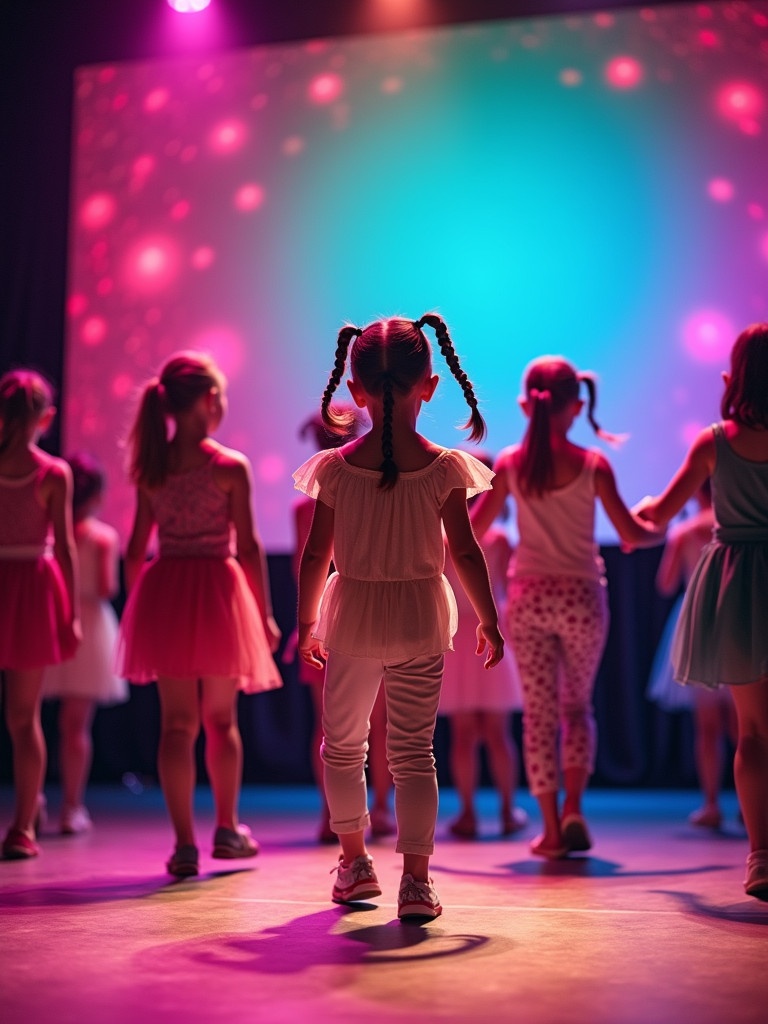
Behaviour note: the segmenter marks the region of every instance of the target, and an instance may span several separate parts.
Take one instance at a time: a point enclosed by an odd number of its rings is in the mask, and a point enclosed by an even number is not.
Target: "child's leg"
[[[393,783],[388,761],[386,744],[387,724],[385,694],[380,687],[372,710],[371,717],[368,758],[370,787],[373,791],[373,804],[371,812],[373,834],[383,835],[391,833],[394,829],[391,823],[389,810],[390,794]]]
[[[735,782],[747,832],[751,851],[761,850],[768,851],[768,676],[751,684],[730,687],[736,708],[738,724],[738,741],[734,764]]]
[[[324,770],[321,755],[321,748],[323,736],[322,723],[323,687],[322,674],[318,673],[320,681],[309,684],[313,707],[314,720],[311,741],[311,760],[313,775],[319,792],[321,808],[320,813],[320,828],[318,837],[321,842],[335,842],[336,837],[330,828],[330,813],[325,793],[323,774]]]
[[[238,807],[242,773],[242,745],[237,718],[237,704],[238,680],[234,678],[207,678],[202,680],[200,713],[205,737],[205,761],[213,795],[217,826],[237,832],[238,823]]]
[[[605,645],[609,623],[606,588],[598,583],[584,580],[569,580],[562,583],[559,597],[558,628],[563,656],[563,668],[560,681],[561,755],[565,790],[562,816],[581,815],[581,798],[594,768],[596,748],[596,727],[592,703],[593,687]]]
[[[161,709],[161,732],[158,753],[158,766],[161,785],[176,836],[177,846],[195,845],[193,814],[193,801],[196,772],[194,757],[195,742],[200,729],[200,719],[198,683],[192,680],[158,679],[158,687]]]
[[[456,836],[475,837],[477,827],[474,800],[478,782],[478,746],[480,738],[479,713],[472,711],[455,712],[450,717],[450,761],[452,778],[461,802],[460,816],[451,825],[451,830]]]
[[[558,713],[558,669],[560,649],[557,637],[548,630],[553,584],[548,579],[512,580],[510,587],[509,632],[520,675],[524,699],[523,722],[523,751],[529,788],[539,804],[544,831],[533,843],[534,852],[557,854],[562,848],[558,803],[559,775],[557,753]]]
[[[82,806],[92,759],[92,747],[91,728],[96,704],[90,698],[66,697],[62,699],[59,711],[59,729],[61,740],[60,759],[63,793],[62,817],[68,812]]]
[[[513,813],[514,795],[517,785],[517,751],[509,729],[509,716],[507,712],[487,712],[480,712],[481,729],[482,735],[488,753],[489,765],[495,786],[500,798],[500,812],[504,829],[514,829]]]
[[[445,657],[441,654],[418,658],[386,667],[384,678],[388,720],[388,754],[395,787],[395,812],[398,829],[396,851],[404,855],[404,873],[421,882],[428,882],[429,858],[434,850],[434,835],[438,805],[438,793],[433,747],[434,733]]]
[[[375,659],[356,658],[331,651],[328,657],[323,695],[323,741],[321,752],[324,768],[325,791],[331,814],[331,827],[338,834],[342,847],[343,862],[348,864],[357,857],[366,855],[365,832],[370,823],[367,802],[365,768],[371,714],[383,673],[383,664]]]
[[[28,670],[5,670],[5,718],[13,749],[13,771],[15,795],[15,814],[11,827],[22,831],[33,839],[39,796],[43,786],[46,764],[46,749],[40,716],[43,669]]]
[[[724,727],[722,702],[719,692],[695,686],[693,700],[695,731],[695,739],[694,748],[697,773],[704,798],[704,805],[692,815],[690,820],[695,824],[713,827],[719,827],[722,817],[719,805],[719,795],[723,766],[723,735]]]

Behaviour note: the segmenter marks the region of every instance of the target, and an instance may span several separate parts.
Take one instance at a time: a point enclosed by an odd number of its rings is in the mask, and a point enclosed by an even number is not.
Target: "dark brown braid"
[[[589,422],[596,434],[602,435],[602,430],[595,417],[594,412],[597,398],[596,381],[594,375],[588,372],[578,372],[577,376],[579,381],[586,385],[589,397],[588,401],[587,416]]]
[[[461,429],[470,430],[470,441],[477,442],[483,440],[487,432],[486,424],[480,412],[472,383],[462,369],[448,332],[447,327],[442,319],[435,314],[426,314],[413,325],[420,330],[425,323],[434,329],[440,349],[450,370],[462,389],[465,399],[471,410],[470,417]]]
[[[382,448],[383,460],[380,467],[382,474],[379,486],[384,489],[389,489],[395,485],[399,475],[399,470],[394,460],[393,441],[393,413],[394,403],[393,382],[390,374],[385,374],[382,379],[382,397],[383,411],[382,434]]]
[[[341,382],[345,369],[348,351],[353,338],[358,337],[363,333],[360,329],[352,326],[346,326],[340,330],[338,337],[334,365],[328,383],[322,397],[321,408],[322,419],[331,433],[345,433],[349,431],[351,426],[350,417],[354,418],[354,414],[348,411],[340,412],[332,407],[330,403],[333,395]]]

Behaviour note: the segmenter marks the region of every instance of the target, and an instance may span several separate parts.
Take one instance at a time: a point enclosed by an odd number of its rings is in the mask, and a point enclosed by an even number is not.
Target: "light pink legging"
[[[387,754],[395,790],[395,815],[398,828],[396,852],[431,855],[434,849],[434,835],[438,804],[438,794],[433,745],[434,731],[443,672],[443,655],[421,657],[391,665],[376,659],[358,658],[331,651],[328,657],[323,695],[323,743],[321,748],[326,796],[331,814],[331,827],[337,834],[355,832],[369,825],[365,768],[371,713],[380,684],[384,686],[387,710]]]
[[[560,783],[560,771],[571,768],[583,769],[589,776],[595,768],[596,728],[592,704],[593,686],[604,648],[608,629],[607,591],[603,582],[569,577],[530,576],[514,578],[509,583],[509,633],[523,688],[523,749],[529,789],[534,796],[557,791]],[[560,757],[558,765],[558,732],[560,743]]]

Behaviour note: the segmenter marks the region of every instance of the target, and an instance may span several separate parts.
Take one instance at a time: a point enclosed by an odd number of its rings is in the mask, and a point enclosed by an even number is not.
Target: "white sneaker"
[[[85,832],[92,828],[92,821],[88,812],[84,806],[80,806],[66,809],[62,812],[61,827],[60,831],[64,835],[73,835]]]
[[[337,877],[332,890],[332,901],[342,904],[365,900],[381,895],[381,889],[373,865],[372,858],[366,854],[356,857],[347,867],[343,863],[343,857],[339,856],[339,861],[336,869]]]
[[[398,895],[398,918],[414,917],[437,918],[442,912],[442,907],[437,893],[433,885],[432,878],[428,882],[416,881],[411,874],[403,874]]]

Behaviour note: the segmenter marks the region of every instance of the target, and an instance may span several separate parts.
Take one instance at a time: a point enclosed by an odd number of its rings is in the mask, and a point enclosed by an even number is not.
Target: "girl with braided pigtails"
[[[299,574],[299,653],[308,664],[325,669],[322,758],[332,829],[338,834],[342,849],[332,893],[333,902],[346,904],[379,896],[382,892],[364,840],[369,822],[364,771],[371,710],[382,683],[387,703],[387,753],[394,782],[398,853],[403,853],[403,873],[398,896],[398,917],[437,917],[443,910],[429,874],[438,803],[433,741],[445,651],[450,649],[457,619],[455,598],[444,574],[443,528],[457,573],[477,615],[478,656],[487,649],[485,664],[489,669],[503,658],[503,642],[484,557],[470,526],[466,498],[489,488],[493,473],[470,455],[434,444],[415,430],[421,405],[431,399],[439,379],[432,374],[431,348],[422,328],[434,328],[443,355],[471,410],[466,426],[473,441],[483,438],[486,428],[471,383],[462,369],[443,320],[434,314],[415,322],[398,317],[374,322],[363,329],[344,327],[338,335],[335,365],[322,399],[322,420],[332,432],[345,430],[348,419],[330,404],[350,360],[349,391],[358,407],[367,409],[372,429],[342,447],[319,452],[294,473],[297,489],[317,499],[312,525],[301,559]],[[326,579],[332,553],[336,572]]]
[[[578,447],[567,436],[583,405],[579,392],[584,384],[588,394],[588,421],[599,437],[611,441],[613,436],[601,430],[595,418],[596,386],[593,375],[577,370],[561,357],[543,356],[530,364],[525,373],[521,406],[529,422],[522,444],[504,449],[497,458],[492,489],[480,497],[471,514],[477,537],[482,537],[510,495],[515,501],[519,540],[508,589],[509,632],[523,687],[523,752],[529,788],[539,803],[544,831],[530,844],[532,853],[552,860],[592,848],[592,840],[582,812],[582,796],[594,767],[596,736],[591,694],[607,636],[608,614],[604,567],[594,536],[595,502],[599,499],[623,543],[634,546],[659,543],[663,535],[628,509],[619,495],[611,466],[600,450]],[[565,791],[564,803],[558,807],[561,781]]]

